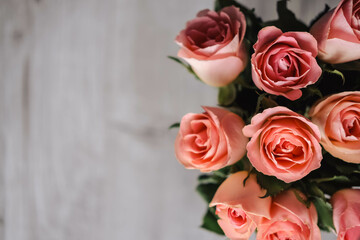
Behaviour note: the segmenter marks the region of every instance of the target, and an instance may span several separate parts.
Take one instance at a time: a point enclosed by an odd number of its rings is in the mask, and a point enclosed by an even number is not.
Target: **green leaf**
[[[194,75],[196,79],[201,81],[201,80],[193,70],[191,66],[189,64],[185,63],[181,60],[179,58],[172,56],[168,56],[168,58],[180,64],[187,69],[190,73]]]
[[[219,183],[219,179],[215,177],[208,175],[200,175],[198,179],[198,183],[202,185],[213,184],[214,184],[218,185]]]
[[[334,177],[323,178],[311,179],[312,182],[319,183],[335,181],[340,182],[348,182],[351,180],[347,177],[345,176],[332,176]]]
[[[177,123],[173,123],[173,124],[169,126],[169,129],[175,128],[179,128],[180,127],[180,123],[178,121]]]
[[[330,204],[322,199],[322,198],[315,197],[313,200],[313,202],[316,208],[318,215],[318,224],[319,228],[325,231],[330,231],[333,229],[335,229],[334,226],[332,218],[332,208]]]
[[[228,166],[223,168],[222,168],[218,170],[212,172],[213,174],[214,175],[222,178],[225,179],[228,177],[230,170],[230,166]]]
[[[318,96],[319,98],[323,98],[323,94],[322,93],[319,89],[319,88],[311,86],[307,87],[306,89],[308,97],[312,97],[313,98],[314,96]]]
[[[218,97],[218,101],[219,105],[223,106],[227,106],[232,104],[235,101],[236,97],[236,89],[235,84],[229,84],[229,85],[222,87],[219,88]]]
[[[273,176],[268,176],[263,174],[259,172],[256,173],[257,177],[257,181],[261,187],[267,190],[266,194],[261,198],[263,198],[276,195],[281,192],[290,187],[290,186],[292,184],[286,183],[280,180]]]
[[[302,203],[308,208],[310,207],[310,201],[307,200],[302,197],[297,190],[293,190],[294,193],[298,201],[300,201]]]
[[[218,188],[219,184],[209,183],[205,184],[199,184],[196,189],[196,190],[204,200],[208,203],[210,203],[212,199],[215,194],[215,193]]]
[[[323,191],[315,184],[307,184],[308,188],[309,194],[313,195],[311,196],[322,198],[324,200],[325,200],[325,196]]]
[[[273,25],[279,28],[284,32],[293,31],[308,31],[308,29],[306,25],[295,17],[295,14],[287,8],[287,1],[289,0],[279,0],[277,3],[277,10],[279,19],[274,21],[270,21],[265,23],[265,26],[269,26]]]
[[[274,107],[278,105],[276,102],[267,96],[268,94],[266,93],[262,93],[258,98],[257,105],[255,111],[255,113],[259,113],[261,109],[264,110],[264,109]]]
[[[201,226],[201,228],[203,228],[205,229],[221,235],[224,235],[224,233],[220,227],[217,222],[217,218],[214,212],[209,209],[208,209],[206,213],[203,218],[203,222]]]
[[[334,69],[325,68],[324,70],[329,73],[331,74],[335,74],[336,75],[340,78],[342,79],[343,83],[344,86],[345,82],[345,78],[343,74],[343,73],[338,70]]]

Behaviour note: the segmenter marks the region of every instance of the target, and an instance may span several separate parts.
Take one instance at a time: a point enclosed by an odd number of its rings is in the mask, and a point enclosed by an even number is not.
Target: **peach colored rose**
[[[342,63],[360,59],[360,0],[342,0],[336,8],[328,12],[313,25],[310,32],[318,41],[319,53],[319,58],[324,61],[333,64]]]
[[[259,171],[267,175],[271,175],[286,182],[292,182],[300,179],[307,175],[311,171],[320,167],[320,163],[322,159],[321,148],[319,143],[320,139],[320,132],[317,126],[302,116],[284,107],[279,107],[281,106],[267,109],[253,117],[250,125],[245,126],[243,130],[244,135],[252,138],[247,145],[247,156],[254,167]]]
[[[255,84],[258,88],[268,93],[276,95],[281,95],[291,100],[295,100],[301,97],[302,93],[300,89],[316,82],[322,74],[322,70],[317,63],[315,58],[318,52],[316,39],[311,34],[304,32],[288,32],[284,33],[276,27],[270,26],[260,30],[258,34],[258,40],[253,46],[255,51],[251,58],[252,70],[252,77]]]
[[[359,90],[354,92],[344,92],[332,95],[326,98],[311,108],[309,115],[313,123],[315,123],[319,127],[321,134],[321,144],[330,154],[347,162],[356,163],[360,163],[360,94]]]
[[[312,202],[309,208],[303,203],[298,200],[294,192],[296,190],[288,190],[281,193],[274,198],[271,208],[271,218],[269,219],[263,218],[258,227],[257,239],[262,240],[275,240],[279,239],[294,240],[320,240],[321,238],[320,230],[317,225],[317,220],[318,218],[316,210]],[[305,199],[303,195],[298,191],[299,196]]]
[[[180,32],[176,39],[176,41],[181,48],[177,55],[189,63],[194,71],[202,81],[209,85],[217,87],[225,86],[234,80],[245,67],[247,62],[248,54],[243,39],[245,34],[246,26],[245,18],[243,14],[238,8],[232,6],[221,9],[218,13],[210,10],[204,10],[199,12],[196,18],[188,22],[185,29]]]
[[[238,161],[244,156],[246,151],[245,147],[249,139],[243,135],[242,130],[244,126],[244,122],[241,117],[231,112],[224,109],[213,107],[202,107],[206,111],[201,114],[197,114],[191,113],[187,114],[182,118],[179,131],[175,143],[175,151],[177,159],[187,168],[192,169],[198,169],[203,172],[215,171],[228,165],[231,165]]]
[[[334,225],[336,229],[338,236],[337,240],[360,240],[360,189],[345,189],[337,192],[333,195],[331,200],[333,208],[333,217]]]
[[[265,195],[266,191],[259,186],[256,180],[256,176],[252,173],[249,177],[243,186],[243,184],[249,173],[245,171],[241,171],[231,175],[220,185],[209,207],[216,206],[216,213],[219,217],[218,223],[223,230],[226,236],[232,240],[248,240],[262,218],[270,218],[270,213],[271,197],[259,198]]]

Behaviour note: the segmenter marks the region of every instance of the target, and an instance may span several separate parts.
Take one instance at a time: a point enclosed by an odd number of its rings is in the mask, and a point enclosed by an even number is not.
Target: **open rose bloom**
[[[270,209],[271,199],[270,197],[260,198],[265,195],[266,191],[259,186],[256,180],[256,176],[252,174],[248,177],[249,173],[245,171],[241,171],[231,175],[222,183],[215,194],[210,206],[216,206],[216,213],[219,217],[218,223],[223,230],[226,236],[232,240],[247,240],[255,230],[257,226],[262,218],[270,218]],[[246,180],[244,185],[245,178]]]
[[[212,107],[203,107],[205,112],[201,114],[197,114],[189,113],[183,117],[180,125],[180,129],[175,142],[175,151],[177,159],[187,168],[194,169],[198,169],[204,172],[214,171],[229,165],[233,164],[241,159],[246,153],[245,147],[249,139],[242,134],[242,129],[245,124],[241,118],[235,114],[224,109]]]
[[[254,116],[251,121],[251,124],[244,127],[243,131],[245,136],[252,138],[247,145],[247,154],[250,161],[257,170],[267,175],[274,176],[286,182],[292,182],[300,179],[307,175],[311,171],[320,167],[320,163],[322,159],[321,148],[319,143],[320,139],[320,132],[317,126],[302,116],[284,107],[277,107],[267,109],[263,112]]]
[[[342,0],[336,8],[327,13],[313,25],[310,31],[313,36],[315,37],[318,42],[319,50],[319,58],[324,61],[332,64],[348,62],[360,59],[360,0]]]
[[[199,12],[196,18],[188,22],[185,29],[180,32],[176,39],[176,41],[181,48],[177,55],[189,63],[194,71],[200,79],[209,85],[217,87],[225,86],[233,81],[244,69],[246,65],[248,56],[244,41],[244,37],[246,29],[246,24],[244,14],[237,8],[232,6],[224,8],[219,13],[209,10],[204,10]]]
[[[332,95],[322,100],[311,109],[309,115],[312,121],[320,128],[321,134],[321,144],[326,150],[334,156],[347,162],[356,163],[360,163],[360,94],[359,90],[354,92],[344,92]]]
[[[333,219],[336,230],[338,234],[338,240],[360,240],[360,189],[345,189],[337,192],[333,195],[331,200],[333,207]]]
[[[311,34],[304,32],[288,32],[284,33],[279,29],[273,26],[263,28],[258,34],[258,40],[253,46],[255,51],[251,58],[252,70],[252,77],[255,84],[258,88],[268,93],[276,95],[281,95],[291,100],[299,99],[303,94],[300,89],[316,82],[321,75],[322,71],[318,65],[315,58],[318,55],[317,42]]]

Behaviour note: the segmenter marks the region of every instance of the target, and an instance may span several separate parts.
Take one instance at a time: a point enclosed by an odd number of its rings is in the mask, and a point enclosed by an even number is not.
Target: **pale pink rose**
[[[258,88],[268,93],[276,95],[281,95],[291,100],[295,100],[301,97],[302,93],[300,89],[314,83],[320,78],[322,71],[317,63],[315,58],[318,52],[316,39],[311,34],[304,32],[283,32],[274,26],[270,26],[260,30],[258,34],[258,40],[253,46],[255,51],[251,57],[252,71],[252,77],[255,84]]]
[[[335,228],[337,232],[338,236],[337,240],[360,240],[360,189],[345,189],[337,192],[333,195],[331,201],[333,208],[333,219]]]
[[[318,41],[319,53],[319,58],[324,61],[333,64],[342,63],[360,59],[360,0],[342,0],[336,8],[328,12],[313,25],[310,32]]]
[[[319,127],[321,134],[321,144],[330,154],[347,162],[356,163],[360,163],[360,94],[359,90],[354,92],[344,92],[332,95],[326,98],[311,108],[309,115],[313,123],[314,123]]]
[[[279,107],[281,106],[267,109],[253,117],[250,125],[244,126],[243,131],[244,135],[252,138],[247,145],[247,156],[254,167],[259,171],[267,175],[271,175],[286,182],[292,182],[300,179],[307,175],[311,171],[320,167],[322,158],[321,147],[319,143],[320,139],[320,132],[317,126],[302,116],[284,107]]]
[[[266,190],[262,189],[257,183],[255,174],[251,174],[244,184],[244,180],[248,177],[249,173],[245,171],[241,171],[231,175],[222,183],[215,194],[210,206],[216,206],[216,213],[219,217],[218,223],[223,230],[226,236],[232,240],[247,240],[254,231],[262,218],[270,218],[270,213],[271,197],[260,198],[266,194]]]
[[[288,190],[281,193],[274,198],[271,208],[271,218],[269,219],[263,218],[258,227],[257,240],[276,240],[281,239],[292,240],[320,240],[321,238],[320,230],[316,223],[318,218],[316,210],[312,202],[309,208],[297,198],[294,192],[295,190]],[[303,193],[297,192],[299,196],[305,200]]]
[[[192,169],[198,169],[203,172],[215,171],[228,165],[231,165],[240,160],[245,155],[248,139],[243,135],[242,130],[245,124],[241,117],[225,109],[213,107],[202,107],[206,112],[199,114],[189,113],[182,118],[179,131],[175,143],[175,151],[177,159],[187,168]]]
[[[181,48],[177,55],[189,63],[194,71],[200,79],[209,85],[217,87],[225,86],[234,80],[244,69],[247,63],[248,55],[244,41],[244,37],[246,29],[246,23],[244,15],[238,8],[233,6],[223,8],[219,13],[209,10],[204,10],[199,12],[196,18],[188,22],[185,29],[180,32],[176,39],[176,41]]]

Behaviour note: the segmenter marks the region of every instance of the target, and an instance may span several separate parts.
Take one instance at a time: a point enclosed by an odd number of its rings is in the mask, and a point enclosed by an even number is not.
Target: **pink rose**
[[[271,207],[271,218],[269,219],[263,218],[258,227],[257,239],[262,240],[273,240],[277,239],[296,240],[320,240],[321,238],[320,230],[317,225],[317,220],[318,218],[316,210],[312,202],[309,208],[303,203],[298,200],[294,192],[296,190],[288,190],[277,195],[273,200]],[[299,196],[304,199],[304,196],[298,191]]]
[[[338,6],[327,13],[314,24],[309,32],[318,40],[319,54],[319,58],[324,61],[333,64],[342,63],[360,59],[360,0],[342,0]]]
[[[212,107],[202,107],[206,111],[201,114],[188,113],[181,119],[180,129],[175,142],[175,151],[177,159],[187,168],[192,169],[198,169],[203,172],[215,171],[228,165],[231,165],[238,161],[244,156],[246,151],[245,147],[248,141],[248,140],[242,133],[242,129],[245,125],[243,120],[237,115],[224,109]]]
[[[321,134],[321,144],[330,154],[347,162],[356,163],[360,163],[360,94],[359,90],[354,92],[344,92],[332,95],[326,98],[311,108],[309,115],[313,123],[314,123],[319,127]]]
[[[322,159],[321,148],[319,143],[320,139],[320,132],[317,126],[302,116],[284,107],[273,107],[265,110],[261,113],[254,116],[251,121],[251,124],[244,127],[243,130],[244,135],[252,138],[247,145],[247,156],[254,167],[259,171],[267,175],[271,175],[286,182],[290,182],[298,180],[304,177],[311,171],[320,167],[320,163]]]
[[[215,194],[210,206],[216,206],[216,213],[219,217],[218,223],[223,230],[226,236],[232,240],[247,240],[254,231],[262,218],[270,218],[270,213],[271,197],[259,198],[265,195],[266,191],[259,186],[256,180],[256,176],[252,173],[244,184],[244,180],[247,178],[249,173],[245,171],[241,171],[231,175],[222,183]]]
[[[318,52],[317,46],[317,42],[311,34],[304,32],[288,32],[284,33],[278,28],[272,26],[261,29],[258,35],[258,40],[253,46],[255,51],[251,58],[252,68],[252,77],[255,84],[258,88],[268,93],[276,95],[281,95],[291,100],[295,100],[301,97],[302,93],[300,89],[316,82],[322,74],[322,70],[318,65],[315,58]]]
[[[338,240],[360,240],[360,189],[346,189],[345,190],[341,190],[337,192],[333,195],[331,200],[333,208],[333,217],[334,225],[338,234]]]
[[[246,26],[245,18],[243,14],[238,8],[233,6],[224,8],[219,13],[209,10],[204,10],[199,12],[196,18],[188,22],[185,29],[180,32],[176,39],[176,41],[181,48],[177,55],[189,63],[194,71],[202,81],[209,85],[217,87],[225,86],[234,80],[245,67],[247,62],[248,54],[243,39],[245,34]]]

